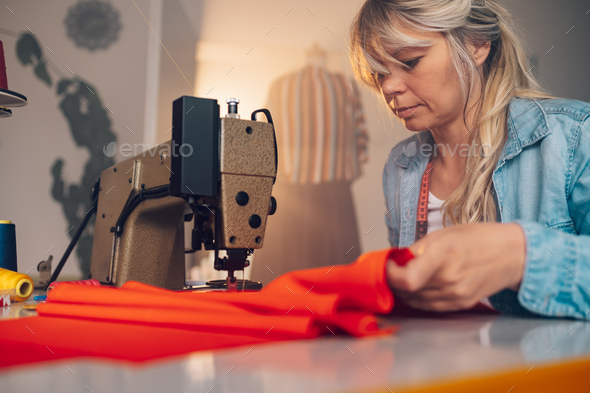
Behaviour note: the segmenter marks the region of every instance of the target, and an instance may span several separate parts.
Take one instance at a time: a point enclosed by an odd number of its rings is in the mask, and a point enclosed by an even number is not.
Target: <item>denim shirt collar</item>
[[[551,133],[547,123],[546,115],[537,102],[533,100],[527,99],[513,98],[509,104],[508,123],[508,135],[498,162],[498,166],[502,165],[506,160],[514,157],[520,153],[524,147],[532,145],[545,137]]]
[[[415,135],[411,137],[411,141],[405,146],[403,154],[398,155],[398,156],[395,160],[397,164],[403,168],[409,168],[414,166],[412,165],[419,165],[421,161],[428,161],[430,157],[422,154],[418,154],[417,150],[421,148],[422,145],[426,144],[430,144],[434,149],[435,142],[433,137],[430,131],[423,131],[425,132],[420,132]]]
[[[508,135],[497,164],[497,168],[502,165],[505,161],[514,157],[520,153],[524,147],[531,145],[542,139],[551,133],[547,123],[546,115],[537,102],[529,99],[521,99],[516,97],[511,100],[508,110]],[[427,143],[434,146],[435,143],[433,135],[428,131],[418,133],[412,137],[412,141],[408,144],[404,153],[399,155],[395,160],[397,164],[404,168],[410,167],[413,165],[419,165],[421,161],[428,160],[428,158],[421,154],[417,154],[411,149],[418,149],[421,144]]]

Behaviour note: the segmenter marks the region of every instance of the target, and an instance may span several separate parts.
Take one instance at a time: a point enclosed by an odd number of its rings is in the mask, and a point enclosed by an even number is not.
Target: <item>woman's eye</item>
[[[402,62],[405,66],[411,69],[412,69],[417,65],[421,58],[422,57],[419,57],[414,59]]]

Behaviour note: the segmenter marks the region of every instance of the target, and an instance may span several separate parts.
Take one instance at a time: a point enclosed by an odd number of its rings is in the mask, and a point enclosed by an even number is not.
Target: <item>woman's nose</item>
[[[400,77],[396,73],[392,73],[383,77],[381,85],[383,94],[387,97],[392,98],[396,95],[402,94],[406,91],[406,87]]]

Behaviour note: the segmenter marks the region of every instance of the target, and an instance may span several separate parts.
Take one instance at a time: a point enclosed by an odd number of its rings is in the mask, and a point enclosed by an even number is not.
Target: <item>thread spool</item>
[[[11,221],[4,220],[0,220],[0,268],[7,269],[13,271],[18,271],[17,264],[16,235],[15,226]]]
[[[0,292],[2,289],[7,290],[14,290],[15,294],[13,300],[18,301],[22,301],[26,300],[30,297],[33,292],[34,288],[34,284],[32,280],[28,275],[20,273],[5,269],[0,268]]]
[[[19,107],[27,105],[27,98],[23,95],[13,91],[8,90],[7,73],[5,60],[3,44],[0,40],[0,117],[9,117],[13,113],[6,107]]]
[[[2,41],[0,41],[0,89],[8,90],[7,74],[4,54],[3,45]],[[11,117],[12,113],[9,109],[0,106],[0,118],[7,117]]]
[[[12,111],[4,107],[0,107],[0,118],[12,117]]]
[[[3,89],[8,90],[7,74],[4,54],[4,50],[2,41],[0,41],[0,89]]]

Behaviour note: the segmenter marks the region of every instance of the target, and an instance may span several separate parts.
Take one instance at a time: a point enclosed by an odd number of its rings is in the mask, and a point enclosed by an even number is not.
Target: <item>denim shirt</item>
[[[497,221],[504,223],[515,222],[522,228],[526,239],[526,259],[522,281],[518,292],[506,289],[490,297],[490,302],[500,312],[518,315],[536,315],[590,319],[590,104],[580,101],[560,99],[535,100],[515,97],[510,103],[508,114],[508,136],[493,174],[493,191],[498,211]],[[387,212],[385,217],[390,245],[396,247],[407,247],[415,241],[416,215],[421,178],[429,160],[427,145],[435,144],[430,132],[420,132],[400,143],[392,149],[383,172],[383,183]]]

